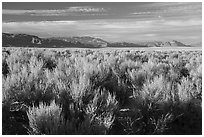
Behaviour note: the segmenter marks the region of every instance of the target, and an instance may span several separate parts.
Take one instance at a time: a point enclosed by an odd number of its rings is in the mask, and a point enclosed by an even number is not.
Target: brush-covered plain
[[[139,135],[172,134],[176,135],[185,134],[202,134],[202,51],[186,51],[182,50],[174,51],[148,51],[129,49],[120,50],[114,49],[101,50],[83,49],[42,49],[10,48],[2,48],[2,132],[4,134],[35,134],[58,135],[62,134],[77,135],[90,134],[109,135],[114,134],[133,135]]]

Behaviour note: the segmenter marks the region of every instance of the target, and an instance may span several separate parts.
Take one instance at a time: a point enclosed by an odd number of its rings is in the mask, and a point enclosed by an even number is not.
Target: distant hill
[[[129,43],[125,42],[117,43],[112,43],[107,46],[112,47],[191,47],[190,45],[186,45],[182,43],[175,40],[174,40],[170,42],[166,42],[156,41],[150,42],[134,43]]]
[[[154,41],[150,42],[136,43],[122,42],[118,42],[110,43],[101,39],[87,36],[83,37],[62,37],[44,38],[40,38],[37,36],[25,34],[16,34],[2,33],[2,46],[5,47],[27,47],[46,48],[91,48],[95,48],[114,47],[191,47],[191,45],[186,45],[182,43],[175,40],[168,42]]]
[[[29,46],[41,45],[43,41],[42,39],[36,36],[24,34],[14,34],[2,33],[2,45],[5,46],[18,46],[16,47],[28,45]]]
[[[114,43],[110,43],[109,42],[108,47],[148,47],[146,45],[142,44],[129,43],[125,42],[116,42]]]
[[[108,44],[109,43],[101,39],[88,36],[83,36],[85,37],[63,37],[53,38],[55,39],[64,40],[62,41],[75,43],[79,42],[85,44],[92,45],[94,47],[107,47]]]
[[[186,45],[182,43],[175,40],[172,40],[174,41],[162,43],[161,46],[162,47],[192,47],[190,45]]]
[[[72,47],[79,48],[96,48],[105,47],[107,46],[107,42],[103,41],[102,40],[89,37],[82,37],[64,38],[39,38],[38,36],[23,34],[14,34],[2,33],[2,46],[5,47],[28,47],[47,48],[68,48]]]

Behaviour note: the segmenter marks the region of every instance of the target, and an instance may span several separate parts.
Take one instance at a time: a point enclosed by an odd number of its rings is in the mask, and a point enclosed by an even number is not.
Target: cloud
[[[22,33],[33,34],[37,35],[41,37],[55,37],[63,36],[61,37],[76,36],[83,36],[87,35],[96,37],[100,37],[105,40],[110,41],[128,41],[133,42],[137,41],[166,40],[173,40],[171,39],[180,40],[186,40],[187,42],[192,41],[200,41],[202,32],[202,21],[198,19],[178,20],[146,20],[126,19],[102,19],[98,20],[89,20],[67,21],[51,21],[29,22],[2,22],[2,28],[3,32],[16,33]]]
[[[202,20],[195,20],[197,19],[193,20],[194,19],[190,20],[180,20],[174,21],[176,20],[168,21],[163,21],[165,22],[161,25],[170,26],[178,26],[182,27],[187,26],[185,27],[192,26],[200,26],[198,25],[202,26]]]
[[[157,34],[153,34],[149,33],[151,34],[145,34],[142,36],[149,37],[153,37],[157,36]]]
[[[152,14],[154,12],[150,12],[149,11],[145,12],[135,12],[130,14],[137,15],[143,15]]]
[[[76,7],[68,7],[67,10],[73,12],[89,12],[87,13],[92,12],[103,12],[107,11],[103,8],[98,8],[87,6],[80,6]]]
[[[130,16],[137,16],[139,15],[144,17],[147,16],[151,15],[153,17],[163,16],[166,17],[183,17],[185,16],[190,18],[191,17],[199,16],[201,19],[202,13],[202,3],[200,2],[152,2],[154,3],[149,3],[139,6],[141,7],[136,7],[134,10],[134,12],[130,13]]]
[[[164,5],[162,9],[162,11],[166,13],[170,12],[174,12],[176,14],[182,13],[185,14],[183,13],[188,14],[201,14],[202,12],[202,3],[200,2],[186,2],[182,3],[183,2],[179,3],[173,3],[168,5]]]
[[[82,6],[80,7],[69,7],[62,9],[54,9],[38,10],[18,10],[8,9],[4,9],[2,10],[2,14],[9,15],[22,15],[39,16],[67,16],[71,15],[75,16],[76,14],[76,16],[81,14],[81,15],[85,14],[87,15],[91,14],[90,15],[94,14],[95,15],[99,15],[100,13],[104,13],[107,11],[103,8],[100,8],[88,6]]]

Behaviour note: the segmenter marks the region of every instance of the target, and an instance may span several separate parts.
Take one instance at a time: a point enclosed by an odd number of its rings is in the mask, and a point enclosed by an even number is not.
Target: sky
[[[87,2],[16,2],[2,2],[2,31],[8,33],[23,33],[36,35],[40,37],[60,37],[83,36],[91,36],[103,39],[110,42],[133,42],[156,41],[166,41],[177,40],[187,44],[202,42],[202,2],[153,2]]]

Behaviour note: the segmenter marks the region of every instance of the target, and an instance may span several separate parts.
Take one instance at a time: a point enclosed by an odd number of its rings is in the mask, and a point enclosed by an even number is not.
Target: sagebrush
[[[95,134],[162,134],[202,134],[202,51],[156,51],[126,50],[109,49],[105,50],[77,49],[37,49],[15,48],[4,48],[2,55],[2,88],[3,118],[7,117],[8,121],[3,121],[2,129],[4,134],[25,134],[25,132],[21,133],[15,131],[15,126],[7,126],[10,125],[15,125],[14,123],[22,124],[27,133],[26,134]],[[14,116],[20,111],[25,111],[28,117],[27,119],[23,119],[26,124]],[[12,106],[13,102],[18,102],[18,107]],[[20,110],[22,104],[28,108]]]

